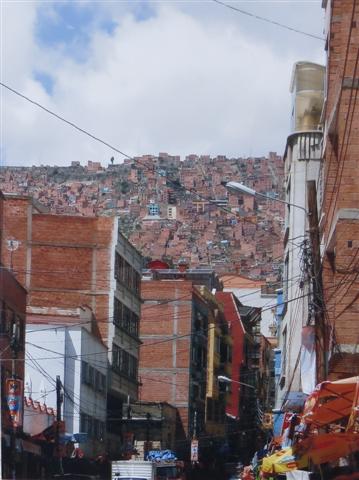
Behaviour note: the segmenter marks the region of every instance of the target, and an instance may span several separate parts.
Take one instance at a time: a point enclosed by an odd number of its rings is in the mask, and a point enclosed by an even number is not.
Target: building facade
[[[119,231],[117,217],[59,215],[46,213],[44,208],[30,197],[17,195],[5,195],[3,203],[3,224],[2,261],[5,266],[12,266],[18,280],[28,291],[27,308],[30,314],[39,309],[48,316],[50,322],[54,312],[88,306],[96,318],[101,340],[108,348],[108,362],[110,367],[107,385],[108,390],[107,407],[110,419],[121,418],[122,412],[122,404],[130,396],[131,400],[137,400],[138,328],[140,309],[140,274],[142,266],[141,256]],[[119,422],[114,420],[108,424],[109,433],[108,442],[110,455],[118,458],[121,454],[121,435]],[[14,248],[5,248],[10,243]]]
[[[358,311],[358,279],[357,268],[359,237],[359,214],[358,201],[359,197],[358,168],[358,137],[359,113],[357,100],[358,84],[358,64],[357,60],[359,5],[355,0],[345,2],[336,0],[323,2],[326,14],[326,37],[327,67],[324,118],[323,164],[319,181],[319,224],[323,277],[323,294],[326,307],[325,318],[321,325],[322,343],[318,346],[323,366],[321,375],[334,379],[357,375],[359,366],[359,354],[357,349],[359,330],[357,319]]]
[[[1,416],[1,436],[2,440],[0,446],[1,450],[2,472],[3,478],[10,478],[14,472],[20,473],[22,469],[22,458],[19,453],[22,441],[21,441],[23,426],[23,402],[25,339],[26,307],[26,291],[16,279],[13,274],[0,263],[0,341],[1,361],[0,372],[2,397]],[[19,414],[12,417],[7,399],[12,395],[10,391],[12,380],[15,380],[17,392],[13,392],[17,399],[17,405]]]
[[[110,364],[108,396],[108,431],[109,439],[108,448],[111,455],[115,458],[119,458],[122,450],[122,438],[121,423],[123,404],[137,400],[139,383],[138,378],[139,354],[139,332],[141,309],[141,284],[142,258],[140,254],[118,230],[117,241],[112,262],[115,266],[114,277],[112,305],[110,307],[110,317],[109,328],[111,343],[108,343]]]
[[[106,408],[108,363],[107,356],[107,347],[101,340],[96,322],[89,308],[80,308],[75,310],[59,310],[50,317],[47,313],[43,314],[42,309],[35,309],[29,314],[26,328],[27,332],[27,353],[28,359],[25,370],[25,381],[27,398],[35,402],[41,402],[53,409],[57,408],[56,377],[60,377],[63,401],[62,406],[61,417],[64,421],[67,434],[86,434],[85,441],[79,446],[87,457],[93,458],[106,452],[106,423],[107,417]]]
[[[320,129],[320,120],[324,96],[324,67],[310,62],[299,62],[294,65],[291,84],[292,102],[292,132],[288,137],[284,156],[285,182],[285,196],[286,206],[285,219],[283,277],[283,289],[281,321],[277,328],[281,358],[281,371],[277,388],[276,408],[282,408],[291,392],[311,393],[316,384],[316,365],[314,344],[303,343],[302,337],[307,334],[312,340],[316,321],[314,309],[315,297],[319,292],[320,275],[313,270],[314,254],[312,240],[317,215],[316,206],[316,183],[320,168],[322,136]]]
[[[176,437],[178,441],[177,450],[188,456],[189,450],[188,443],[191,438],[205,436],[208,430],[210,435],[224,437],[224,425],[225,399],[219,390],[217,377],[224,368],[229,368],[229,358],[224,356],[230,352],[230,341],[225,332],[226,327],[221,307],[209,290],[219,281],[213,272],[190,270],[164,269],[145,272],[142,281],[142,296],[144,303],[142,310],[140,338],[142,342],[140,357],[140,379],[141,385],[140,398],[147,401],[166,402],[177,408],[178,414]]]

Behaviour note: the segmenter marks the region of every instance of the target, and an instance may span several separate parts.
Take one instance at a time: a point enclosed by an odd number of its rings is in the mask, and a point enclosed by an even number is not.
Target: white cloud
[[[77,63],[59,50],[50,50],[36,44],[34,28],[36,17],[36,7],[27,7],[21,11],[10,8],[6,11],[7,36],[2,46],[9,68],[5,69],[3,80],[27,95],[131,155],[163,151],[184,155],[189,153],[238,155],[264,154],[271,150],[283,150],[288,129],[290,112],[289,81],[293,62],[299,60],[297,51],[288,49],[282,54],[268,42],[253,43],[252,37],[242,32],[239,23],[210,20],[206,21],[188,11],[182,11],[175,5],[158,4],[156,15],[140,23],[131,15],[122,13],[119,25],[111,36],[98,29],[91,32],[87,62]],[[105,163],[114,153],[13,95],[2,90],[2,137],[6,151],[6,165],[68,164],[73,160],[99,160]],[[48,95],[41,85],[32,79],[34,68],[52,74],[55,80],[53,95]],[[315,61],[318,57],[318,48],[313,54]],[[116,162],[122,158],[115,155]]]

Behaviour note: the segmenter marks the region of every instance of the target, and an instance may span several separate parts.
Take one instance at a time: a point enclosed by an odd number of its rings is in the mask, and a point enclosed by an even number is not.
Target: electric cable
[[[278,22],[250,12],[244,10],[234,6],[226,3],[219,0],[211,0],[214,2],[227,8],[239,13],[253,18],[273,25],[287,30],[299,34],[304,35],[311,38],[318,40],[325,41],[325,38],[294,28],[282,23]]]

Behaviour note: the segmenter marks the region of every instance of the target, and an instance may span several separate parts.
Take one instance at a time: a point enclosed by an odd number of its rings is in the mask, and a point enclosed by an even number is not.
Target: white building
[[[234,292],[234,294],[244,306],[262,307],[260,333],[266,337],[271,337],[275,336],[274,332],[275,324],[274,306],[276,302],[276,286],[269,289],[265,281],[250,279],[240,275],[226,275],[221,277],[224,287],[224,291]]]
[[[177,207],[172,205],[168,205],[167,208],[167,218],[170,220],[176,220],[177,216]]]
[[[27,398],[44,403],[48,407],[56,409],[56,377],[59,375],[63,388],[62,418],[65,422],[66,434],[87,433],[87,442],[80,445],[86,456],[91,457],[106,452],[106,406],[108,361],[107,356],[107,348],[101,341],[90,309],[85,307],[74,310],[53,309],[50,316],[47,308],[45,316],[42,308],[33,308],[27,319],[26,332],[27,343],[26,348],[27,359],[25,365],[25,393]]]
[[[311,243],[311,220],[316,214],[316,183],[318,179],[320,166],[322,133],[319,128],[324,96],[324,67],[310,62],[299,62],[294,65],[290,91],[293,97],[292,122],[292,132],[288,137],[284,154],[285,176],[285,201],[291,204],[286,206],[284,246],[283,289],[284,310],[278,330],[279,346],[281,353],[281,371],[277,388],[276,408],[281,408],[290,396],[296,396],[297,392],[309,393],[314,389],[316,380],[315,375],[316,365],[314,343],[314,329],[313,306],[311,302],[313,286],[316,280],[313,276],[311,266],[313,262]],[[307,341],[302,344],[302,334],[307,335]]]

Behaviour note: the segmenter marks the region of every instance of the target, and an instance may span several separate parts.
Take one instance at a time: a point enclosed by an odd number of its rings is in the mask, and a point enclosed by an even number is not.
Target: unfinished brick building
[[[140,397],[148,401],[167,402],[176,407],[179,414],[176,437],[178,441],[177,451],[185,447],[187,441],[194,435],[201,437],[206,433],[224,437],[224,416],[225,404],[218,387],[218,375],[224,373],[223,368],[230,368],[230,350],[225,346],[228,336],[223,332],[224,320],[221,306],[210,292],[215,284],[215,278],[206,270],[162,270],[145,272],[141,288],[143,302],[140,335],[141,342],[139,377],[141,384]]]
[[[108,349],[110,370],[108,375],[107,404],[108,415],[113,420],[122,416],[122,404],[129,399],[137,401],[138,383],[137,377],[138,361],[138,326],[140,314],[140,277],[142,265],[141,256],[118,231],[117,217],[94,216],[89,217],[51,214],[29,196],[5,195],[2,210],[2,237],[1,261],[4,266],[12,269],[19,283],[25,287],[28,293],[27,306],[27,323],[54,324],[59,329],[65,318],[70,319],[79,307],[86,306],[92,310],[102,340]],[[120,421],[112,421],[108,426],[108,453],[118,457],[121,448]],[[14,248],[7,248],[11,241]]]

